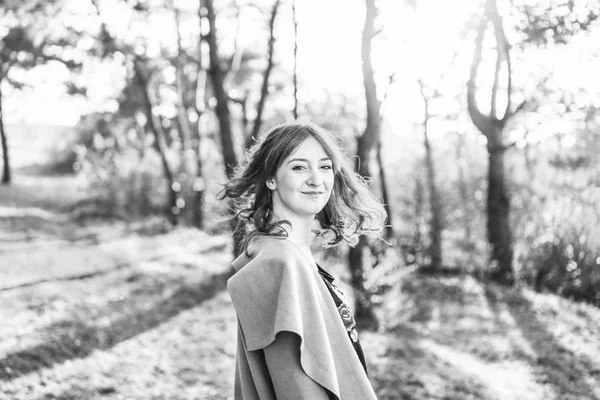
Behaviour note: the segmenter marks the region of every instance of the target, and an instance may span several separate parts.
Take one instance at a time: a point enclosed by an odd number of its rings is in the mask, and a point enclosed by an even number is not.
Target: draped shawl
[[[275,393],[262,349],[273,342],[278,332],[286,331],[295,333],[301,338],[300,363],[305,373],[339,400],[376,400],[376,396],[360,361],[348,337],[345,327],[326,285],[321,278],[316,265],[309,260],[290,240],[267,236],[258,236],[251,241],[247,254],[243,253],[232,264],[235,272],[226,285],[238,317],[238,332],[234,392],[234,400],[276,400]]]

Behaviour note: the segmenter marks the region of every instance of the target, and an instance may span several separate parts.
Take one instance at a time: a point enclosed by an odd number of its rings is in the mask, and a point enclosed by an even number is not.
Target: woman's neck
[[[295,244],[302,249],[310,251],[311,238],[312,236],[311,232],[311,228],[312,224],[307,227],[305,226],[301,226],[299,227],[297,223],[295,225],[293,222],[291,227],[288,231],[288,240],[292,241]]]
[[[287,240],[291,241],[295,245],[311,264],[316,265],[316,262],[313,256],[310,245],[312,240],[311,223],[307,228],[304,226],[300,227],[303,229],[297,229],[298,224],[291,227],[288,231],[288,235]]]
[[[291,226],[286,224],[285,228],[287,232],[287,239],[291,241],[303,250],[310,252],[310,245],[312,240],[312,236],[313,219],[304,218],[292,216],[281,218],[275,216],[274,221],[279,220],[288,220]]]
[[[316,269],[316,263],[311,250],[311,243],[313,235],[312,231],[313,221],[300,218],[281,218],[290,222],[291,226],[286,225],[285,228],[287,232],[287,240],[292,242],[311,264],[315,265]]]

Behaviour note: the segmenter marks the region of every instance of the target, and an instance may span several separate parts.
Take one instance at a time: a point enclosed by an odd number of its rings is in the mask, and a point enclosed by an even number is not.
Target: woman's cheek
[[[331,188],[333,185],[335,178],[333,171],[329,171],[331,172],[327,175],[327,179],[326,180],[328,183],[329,188]]]

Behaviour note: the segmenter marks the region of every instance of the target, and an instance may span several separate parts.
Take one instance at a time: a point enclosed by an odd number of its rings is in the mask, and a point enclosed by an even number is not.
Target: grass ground
[[[0,399],[208,399],[223,400],[231,398],[235,351],[236,319],[224,285],[229,273],[229,238],[182,228],[165,231],[160,223],[150,221],[141,226],[110,223],[76,224],[56,213],[65,202],[76,197],[74,182],[61,177],[59,190],[49,179],[43,193],[25,181],[0,191]],[[436,277],[407,273],[385,294],[379,313],[384,326],[380,332],[361,332],[361,340],[367,354],[370,377],[380,400],[402,399],[413,400],[515,399],[530,400],[600,400],[600,310],[587,305],[574,303],[552,295],[537,294],[525,289],[507,289],[467,277]],[[345,279],[344,269],[332,264],[330,270]]]

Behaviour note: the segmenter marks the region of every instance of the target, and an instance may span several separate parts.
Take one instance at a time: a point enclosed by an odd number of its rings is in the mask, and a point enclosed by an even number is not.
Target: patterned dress
[[[358,337],[355,320],[348,306],[344,301],[344,295],[333,283],[334,279],[335,278],[317,264],[318,270],[332,297],[339,312],[351,342],[366,373],[367,371],[366,363],[364,353]]]

